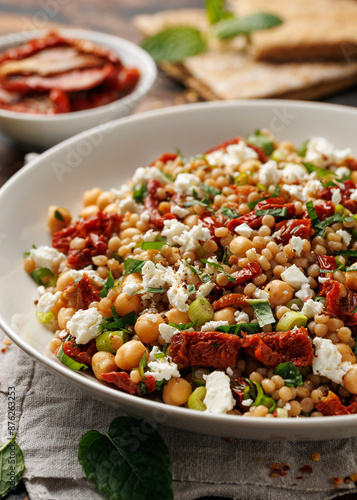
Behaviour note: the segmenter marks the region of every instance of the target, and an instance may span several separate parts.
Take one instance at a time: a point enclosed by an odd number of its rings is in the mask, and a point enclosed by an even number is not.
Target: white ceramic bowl
[[[32,245],[50,244],[50,237],[46,228],[47,209],[49,205],[58,204],[68,207],[76,215],[81,205],[81,196],[84,190],[96,186],[107,188],[117,186],[134,172],[137,167],[146,165],[166,151],[173,151],[176,145],[187,155],[202,152],[226,139],[239,135],[245,136],[258,128],[269,127],[279,140],[291,140],[297,144],[312,136],[322,136],[333,142],[337,148],[352,147],[357,154],[355,135],[357,127],[357,110],[339,106],[289,101],[238,101],[193,104],[150,112],[118,120],[107,125],[106,129],[96,128],[72,138],[46,152],[15,174],[0,191],[0,325],[17,345],[56,375],[85,391],[93,397],[136,416],[153,418],[165,424],[189,430],[218,435],[263,440],[315,440],[352,437],[357,435],[357,415],[304,419],[276,419],[244,418],[227,415],[213,415],[167,405],[121,392],[84,373],[76,373],[59,364],[54,356],[48,357],[47,345],[52,335],[36,321],[33,302],[36,297],[36,286],[22,268],[23,252],[28,251]]]
[[[89,40],[112,50],[118,54],[124,65],[138,68],[142,74],[137,86],[132,93],[110,104],[87,110],[54,115],[44,115],[14,112],[0,109],[0,132],[28,147],[32,147],[46,149],[76,134],[93,127],[121,117],[127,116],[138,102],[151,88],[156,78],[157,72],[156,64],[148,53],[133,43],[118,37],[98,32],[76,29],[60,29],[59,32],[68,37]],[[0,53],[12,47],[23,43],[30,39],[40,37],[47,31],[35,31],[10,34],[0,38]]]

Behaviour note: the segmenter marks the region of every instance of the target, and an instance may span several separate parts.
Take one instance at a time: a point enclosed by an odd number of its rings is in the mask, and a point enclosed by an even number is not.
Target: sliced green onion
[[[43,268],[35,269],[35,270],[31,272],[31,276],[34,280],[39,286],[44,285],[48,285],[50,280],[54,276],[51,270],[47,268]],[[44,278],[48,278],[46,279],[44,281]]]
[[[188,311],[188,315],[191,321],[197,321],[197,325],[202,325],[209,321],[213,318],[214,312],[213,307],[207,299],[203,297],[197,297],[190,305]]]
[[[303,306],[303,301],[300,299],[292,299],[285,305],[290,309],[292,309],[292,306],[295,305],[299,308],[300,311]]]
[[[337,204],[335,207],[335,213],[340,215],[342,216],[346,215],[346,211],[344,206],[341,204]]]
[[[118,348],[120,347],[119,344],[123,345],[126,341],[127,342],[129,338],[127,333],[122,331],[105,331],[99,335],[96,339],[96,347],[98,351],[106,351],[115,354]],[[119,337],[122,341],[122,343],[118,342]]]
[[[281,317],[276,327],[278,331],[287,331],[291,330],[295,327],[306,327],[308,320],[307,316],[295,311],[288,311]]]
[[[63,349],[62,344],[59,349],[57,354],[57,358],[66,366],[72,370],[77,371],[81,369],[85,370],[88,369],[88,366],[84,364],[78,362],[74,360],[68,356],[63,352]]]
[[[271,159],[277,162],[278,162],[282,161],[285,157],[285,155],[282,150],[277,149],[275,150],[274,150],[271,156]]]
[[[197,387],[191,394],[188,399],[188,407],[191,409],[201,411],[205,411],[206,407],[204,403],[203,402],[204,397],[205,399],[206,392],[206,388],[202,386],[201,387]]]
[[[52,312],[50,311],[46,313],[45,312],[37,311],[36,312],[36,317],[40,323],[44,324],[49,323],[53,320],[54,316]]]
[[[205,382],[203,378],[203,375],[209,375],[210,372],[208,368],[202,367],[194,367],[192,371],[192,379],[196,386],[205,386]]]
[[[282,377],[284,379],[286,387],[297,387],[303,385],[303,380],[302,375],[297,367],[290,361],[281,363],[275,368],[273,373]]]
[[[288,411],[284,408],[278,408],[276,409],[277,413],[277,418],[288,418]]]

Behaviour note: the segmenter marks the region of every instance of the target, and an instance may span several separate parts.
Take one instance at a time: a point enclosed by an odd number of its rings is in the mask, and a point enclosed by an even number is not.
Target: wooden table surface
[[[159,0],[41,0],[0,0],[0,35],[25,30],[50,28],[56,26],[68,26],[91,29],[119,36],[130,40],[139,44],[141,38],[129,20],[134,16],[141,13],[153,13],[162,9],[192,7],[200,7],[204,4],[204,0],[167,0],[163,2]],[[135,110],[134,113],[162,107],[181,104],[192,101],[193,96],[177,83],[171,80],[160,72],[157,83]],[[22,167],[26,152],[7,138],[0,134],[0,186]],[[352,89],[341,94],[332,96],[324,101],[357,107],[357,89]],[[8,496],[9,500],[21,499],[27,497],[22,485],[17,488],[17,494]],[[356,499],[356,495],[347,495],[339,498],[346,500]]]

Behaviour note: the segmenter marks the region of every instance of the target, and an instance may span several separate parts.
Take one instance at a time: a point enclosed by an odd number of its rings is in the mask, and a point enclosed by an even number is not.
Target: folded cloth
[[[175,500],[192,500],[207,496],[218,496],[240,500],[253,500],[264,499],[285,500],[287,494],[292,499],[327,500],[346,493],[357,493],[357,489],[353,481],[341,484],[336,490],[332,477],[344,477],[357,472],[356,453],[357,439],[299,443],[281,442],[262,442],[222,438],[183,431],[157,424],[157,429],[169,448]],[[124,413],[90,398],[48,371],[13,344],[7,348],[3,342],[6,336],[0,331],[0,343],[6,350],[0,353],[0,441],[8,440],[8,426],[7,409],[8,387],[15,387],[16,405],[17,441],[24,454],[26,467],[24,481],[31,500],[67,500],[71,498],[90,500],[104,499],[85,477],[77,458],[78,444],[83,434],[92,428],[105,433],[111,421]],[[304,472],[299,469],[307,465],[311,466],[312,473]],[[312,454],[320,453],[320,461],[312,461]],[[268,467],[274,463],[280,464],[278,472]],[[279,470],[283,470],[286,475],[280,475]]]

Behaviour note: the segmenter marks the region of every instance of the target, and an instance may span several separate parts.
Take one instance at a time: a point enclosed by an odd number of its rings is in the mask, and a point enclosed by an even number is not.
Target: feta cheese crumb
[[[196,297],[206,297],[212,291],[215,286],[215,283],[209,282],[208,282],[201,285],[200,285],[196,293]]]
[[[141,204],[137,204],[131,195],[130,195],[125,198],[122,199],[119,203],[119,213],[124,214],[127,212],[136,213],[141,213],[143,210],[143,205]]]
[[[345,230],[339,229],[341,230],[337,230],[336,233],[337,234],[341,236],[343,241],[348,247],[351,242],[352,238],[352,235],[348,232]]]
[[[230,378],[223,372],[215,371],[207,375],[203,375],[203,377],[206,382],[206,395],[203,401],[206,407],[206,413],[223,414],[233,409],[235,403],[230,386]]]
[[[296,298],[297,297],[304,302],[307,299],[312,299],[314,295],[313,291],[311,289],[309,284],[307,283],[306,283],[302,285],[300,290],[295,293]]]
[[[175,205],[171,207],[171,213],[178,216],[179,218],[183,218],[187,216],[190,212],[191,211],[187,209],[179,206],[180,205]]]
[[[35,264],[35,268],[47,268],[54,272],[62,262],[65,262],[67,258],[65,254],[59,252],[55,248],[48,246],[44,245],[34,249],[31,249],[30,254]]]
[[[157,346],[153,346],[149,354],[148,362],[152,361],[156,361],[155,354],[158,354],[162,352]]]
[[[152,229],[150,229],[144,234],[142,238],[144,242],[154,242],[159,234],[159,232]]]
[[[309,318],[313,317],[317,314],[319,314],[323,311],[324,305],[320,302],[315,301],[311,299],[309,299],[304,302],[301,312],[303,314]]]
[[[248,238],[250,237],[253,231],[253,229],[246,223],[244,223],[239,225],[235,228],[235,232],[242,236],[244,236]]]
[[[351,200],[356,201],[357,201],[357,189],[353,189],[355,190],[351,191],[350,198]]]
[[[267,186],[274,185],[278,184],[281,178],[281,172],[278,168],[277,162],[273,160],[269,160],[269,161],[262,165],[261,165],[259,173],[259,181],[262,185]]]
[[[154,361],[150,361],[147,366],[150,370],[149,374],[157,381],[159,382],[163,380],[169,380],[173,377],[179,378],[180,374],[175,363],[171,361],[165,356],[164,358],[161,358]]]
[[[295,236],[292,236],[290,243],[292,245],[293,249],[297,256],[300,256],[303,250],[303,239],[299,237]]]
[[[164,176],[160,169],[156,167],[152,167],[146,166],[148,167],[139,167],[134,174],[132,179],[135,184],[146,184],[147,181],[153,179],[158,181],[162,184],[165,185],[170,182],[167,177]]]
[[[167,296],[171,305],[175,307],[180,311],[185,312],[188,310],[189,306],[187,303],[188,297],[189,299],[190,294],[189,290],[183,285],[175,286],[170,287],[167,293]]]
[[[176,243],[175,239],[181,236],[181,235],[185,230],[188,231],[190,230],[189,226],[186,225],[180,222],[175,219],[169,219],[164,221],[164,227],[162,231],[162,236],[166,237],[167,239],[167,244],[169,245],[173,245]]]
[[[188,173],[179,173],[176,178],[174,183],[176,192],[180,195],[192,195],[194,190],[200,187],[201,182],[200,178],[194,174]]]
[[[342,356],[336,347],[330,339],[324,339],[316,336],[313,341],[315,348],[315,356],[312,365],[314,375],[315,374],[329,378],[333,382],[343,385],[343,377],[352,366],[351,362],[342,362]]]
[[[210,321],[206,323],[201,327],[201,331],[203,332],[207,332],[214,331],[220,326],[227,326],[229,325],[228,321],[220,320],[216,321]]]
[[[76,344],[85,344],[99,335],[99,327],[101,323],[103,318],[96,308],[90,308],[86,310],[81,309],[77,311],[67,323],[67,328],[72,336],[76,338]]]
[[[308,175],[306,169],[300,165],[292,163],[287,163],[282,171],[281,170],[282,181],[287,184],[293,184],[298,181],[305,180],[307,179]]]
[[[242,400],[241,404],[243,405],[241,406],[250,407],[253,403],[254,401],[250,398],[247,399],[243,400]]]
[[[239,311],[237,310],[234,315],[235,321],[238,324],[249,323],[249,315],[246,313],[242,311]]]
[[[131,296],[132,296],[140,289],[140,285],[134,281],[129,281],[123,285],[123,292],[128,295]]]
[[[269,294],[263,290],[258,288],[253,292],[253,298],[260,299],[269,299]]]
[[[350,176],[351,172],[350,169],[344,166],[340,166],[342,167],[337,168],[335,172],[336,175],[338,179],[342,179],[341,178],[346,176]]]
[[[37,305],[37,311],[40,312],[46,313],[50,312],[59,299],[62,293],[63,292],[59,291],[53,294],[49,292],[44,293],[40,298]]]
[[[305,160],[312,163],[320,168],[324,168],[329,165],[336,162],[340,162],[346,159],[351,153],[350,147],[343,150],[335,150],[333,145],[327,139],[319,137],[314,137],[309,140],[305,157]]]
[[[283,272],[280,277],[286,282],[292,286],[293,288],[300,289],[301,287],[304,283],[308,283],[308,279],[296,265],[294,264]]]
[[[209,229],[201,224],[195,225],[189,230],[184,230],[180,236],[176,236],[173,238],[176,243],[180,245],[183,252],[190,251],[194,251],[198,249],[201,245],[200,244],[201,241],[207,241],[211,239],[211,234]]]
[[[171,343],[173,336],[177,333],[179,333],[179,330],[165,323],[161,323],[159,326],[159,332],[165,343]]]
[[[331,192],[332,194],[331,200],[332,202],[335,206],[337,205],[341,202],[342,198],[341,194],[339,189],[335,188],[334,190],[333,188]]]
[[[229,145],[226,149],[226,153],[222,148],[206,155],[206,159],[210,165],[224,166],[233,168],[239,166],[243,162],[250,159],[257,159],[258,155],[255,150],[249,147],[244,141],[241,140],[236,144]]]

